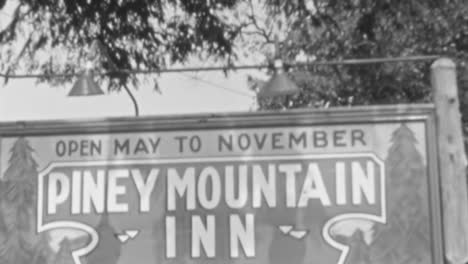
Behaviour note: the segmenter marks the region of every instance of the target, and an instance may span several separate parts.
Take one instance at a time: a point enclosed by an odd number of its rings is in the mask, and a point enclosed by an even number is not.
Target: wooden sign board
[[[423,105],[410,107],[351,108],[316,111],[289,111],[285,112],[128,119],[113,119],[104,121],[11,123],[0,125],[0,168],[1,176],[0,219],[0,263],[102,264],[167,263],[283,264],[442,263],[442,243],[439,190],[437,174],[436,143],[433,106]]]

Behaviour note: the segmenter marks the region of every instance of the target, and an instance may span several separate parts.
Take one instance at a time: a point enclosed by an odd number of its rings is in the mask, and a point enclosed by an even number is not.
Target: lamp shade
[[[296,94],[300,92],[300,90],[294,82],[290,80],[285,72],[275,72],[271,79],[258,91],[257,97],[261,99],[264,98],[268,98],[277,96],[290,95]]]
[[[69,96],[83,96],[100,95],[104,94],[104,93],[93,79],[93,75],[89,70],[85,71],[81,74],[76,82],[73,86],[68,95]]]

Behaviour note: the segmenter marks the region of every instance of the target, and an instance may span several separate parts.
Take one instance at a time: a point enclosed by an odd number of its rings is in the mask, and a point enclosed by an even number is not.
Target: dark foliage
[[[241,4],[267,9],[273,24],[280,13],[288,19],[287,38],[280,42],[280,53],[284,60],[293,60],[300,51],[321,60],[337,60],[354,58],[389,57],[416,55],[445,55],[457,60],[459,71],[463,114],[468,117],[468,95],[465,91],[468,86],[466,59],[468,52],[468,5],[462,0],[413,1],[391,0],[310,0],[270,1],[254,6],[251,0],[143,0],[97,0],[85,1],[21,0],[10,23],[0,34],[0,42],[6,51],[1,54],[0,71],[11,73],[22,63],[28,70],[47,74],[60,73],[72,73],[82,70],[87,60],[98,60],[100,70],[109,71],[120,69],[156,69],[165,67],[167,63],[184,62],[190,54],[223,57],[229,63],[235,58],[234,45],[240,36],[248,37],[246,28],[254,29],[256,37],[264,37],[264,44],[272,44],[273,35],[269,24],[264,29],[252,13],[244,14],[248,19],[235,22],[225,18],[236,14]],[[409,63],[405,62],[355,66],[329,66],[295,71],[292,76],[303,87],[303,93],[289,103],[287,107],[317,106],[425,102],[430,100],[429,72],[430,62]],[[125,74],[111,76],[111,88],[119,89],[131,76]],[[262,103],[263,108],[277,108],[277,104]],[[19,54],[8,52],[15,44],[17,51],[20,43]],[[305,71],[307,78],[296,77]],[[54,78],[47,81],[58,81]]]
[[[415,55],[437,55],[451,57],[457,61],[463,117],[468,121],[468,85],[466,61],[468,57],[468,6],[465,1],[459,0],[452,1],[444,0],[435,1],[417,0],[412,1],[390,0],[310,0],[297,0],[295,1],[273,1],[276,6],[272,12],[285,12],[289,18],[294,18],[287,39],[281,43],[281,53],[285,61],[292,61],[300,51],[313,56],[320,61],[383,57],[401,57]],[[430,72],[431,62],[419,62],[388,63],[356,66],[324,66],[295,70],[290,74],[301,86],[303,90],[302,94],[284,105],[288,107],[358,105],[425,102],[431,101]],[[262,107],[267,108],[278,106],[264,101]],[[306,8],[306,4],[311,2],[315,8]]]
[[[209,55],[226,58],[232,55],[232,42],[240,30],[237,26],[226,24],[216,13],[235,7],[236,0],[192,0],[188,1],[172,0],[165,1],[157,0],[94,0],[90,1],[80,0],[57,1],[53,0],[19,0],[20,4],[14,13],[12,21],[0,34],[0,45],[16,45],[24,43],[19,56],[13,58],[11,53],[4,54],[8,58],[2,58],[1,69],[10,73],[14,71],[20,61],[27,61],[26,66],[30,71],[39,71],[45,74],[64,73],[72,73],[82,70],[87,60],[96,59],[96,53],[105,54],[100,61],[102,70],[109,71],[120,69],[158,69],[165,66],[166,61],[173,62],[183,62],[189,54],[202,51]],[[120,80],[117,85],[127,81],[128,75],[117,75],[111,77]],[[60,62],[54,55],[54,51],[62,55],[68,59]],[[119,88],[120,84],[112,87]]]

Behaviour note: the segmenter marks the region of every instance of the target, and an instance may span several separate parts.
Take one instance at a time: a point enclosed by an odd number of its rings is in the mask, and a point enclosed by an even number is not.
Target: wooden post
[[[466,172],[467,161],[464,149],[464,145],[458,96],[456,74],[456,65],[452,60],[445,58],[441,58],[434,62],[431,68],[431,79],[436,110],[437,118],[439,172],[442,191],[442,207],[445,253],[445,257],[448,263],[453,264],[460,264],[468,262],[468,202]]]

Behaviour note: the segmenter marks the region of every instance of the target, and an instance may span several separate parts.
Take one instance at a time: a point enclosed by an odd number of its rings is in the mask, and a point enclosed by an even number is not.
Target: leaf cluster
[[[124,69],[161,69],[168,63],[184,62],[190,54],[203,51],[207,54],[219,57],[228,57],[232,55],[232,43],[239,30],[237,26],[226,23],[218,13],[234,8],[236,4],[236,0],[63,0],[20,0],[7,27],[0,32],[1,55],[0,70],[13,74],[17,68],[25,69],[29,72],[39,72],[48,75],[58,73],[73,74],[82,70],[88,61],[93,61],[96,67],[103,71],[114,71]],[[118,74],[110,77],[120,80],[116,84],[126,83],[129,74]]]
[[[465,98],[468,83],[465,76],[467,71],[466,62],[468,55],[468,7],[464,1],[432,0],[416,0],[412,1],[394,0],[296,0],[292,1],[274,1],[273,15],[279,13],[285,13],[287,17],[293,18],[286,38],[281,44],[281,54],[285,60],[293,61],[299,53],[303,52],[316,60],[323,61],[368,58],[402,57],[416,55],[437,55],[450,57],[456,60],[459,72],[461,97]],[[301,107],[315,105],[321,106],[426,102],[431,99],[430,76],[430,62],[400,62],[363,65],[335,66],[320,66],[304,69],[300,69],[292,74],[292,79],[297,75],[306,75],[308,78],[299,78],[299,83],[303,90],[303,94],[285,105],[295,107]],[[468,99],[461,102],[463,112],[468,114]],[[269,108],[270,104],[264,104],[263,108]]]

